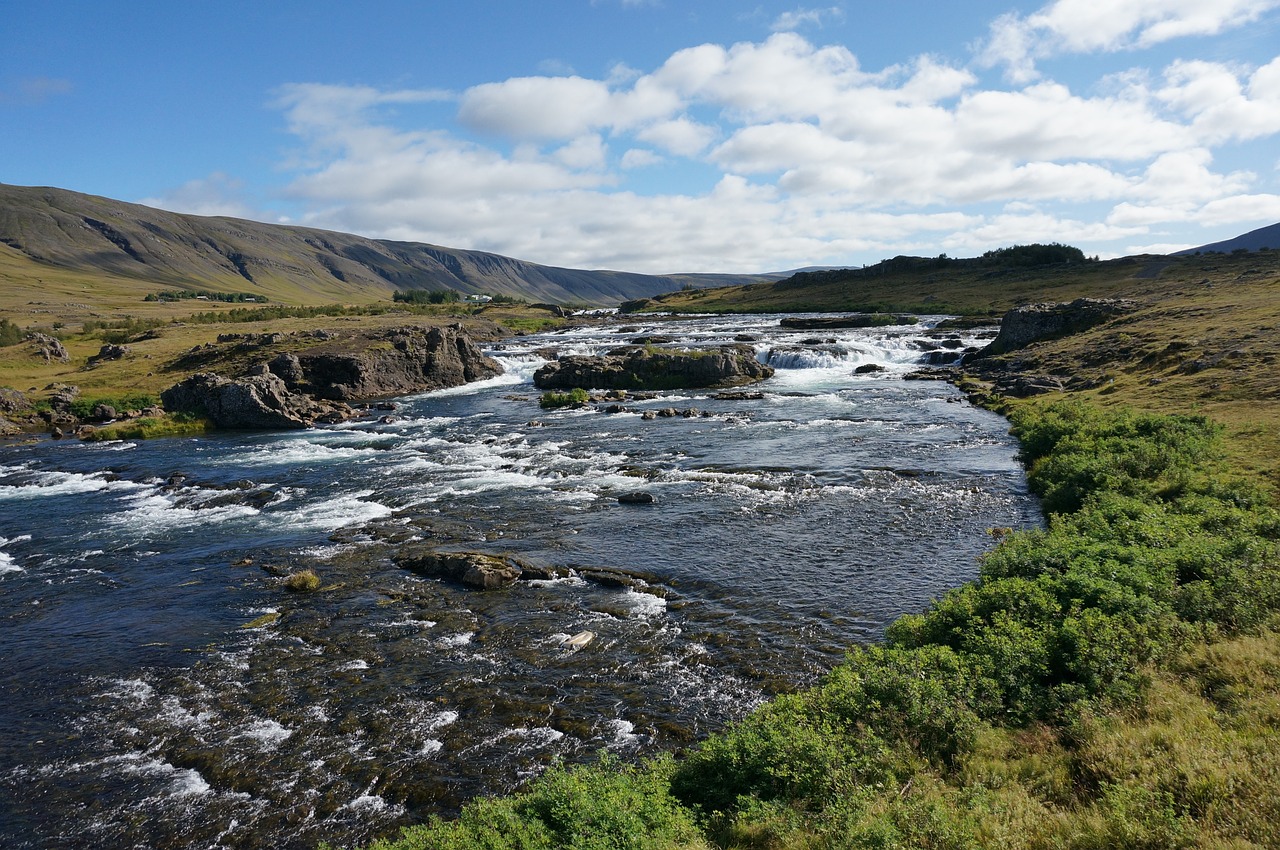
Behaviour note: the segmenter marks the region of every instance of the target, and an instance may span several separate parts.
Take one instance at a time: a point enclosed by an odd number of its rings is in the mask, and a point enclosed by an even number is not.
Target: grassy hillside
[[[169,288],[238,292],[287,304],[362,303],[389,299],[396,290],[452,289],[460,293],[502,295],[534,301],[604,306],[683,287],[698,287],[761,277],[716,275],[650,275],[604,270],[581,270],[546,266],[489,253],[416,243],[369,239],[349,234],[227,218],[184,215],[54,188],[0,186],[0,272],[10,287],[38,293],[44,284],[70,276],[97,301],[116,297],[122,289],[143,294]]]

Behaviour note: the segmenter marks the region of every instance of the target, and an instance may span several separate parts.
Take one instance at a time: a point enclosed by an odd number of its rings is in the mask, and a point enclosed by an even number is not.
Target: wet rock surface
[[[162,400],[167,411],[206,417],[219,428],[236,429],[292,429],[309,427],[318,422],[339,422],[351,418],[355,413],[344,404],[316,400],[303,394],[290,391],[283,380],[269,372],[233,380],[213,373],[198,373],[163,392]]]
[[[566,389],[578,387],[617,389],[660,389],[728,387],[757,382],[773,376],[774,369],[759,362],[752,347],[733,343],[709,350],[691,351],[655,349],[644,347],[622,347],[600,356],[568,355],[538,370],[534,376],[534,385],[546,389]]]
[[[346,341],[298,352],[281,353],[268,363],[269,370],[284,380],[289,389],[336,401],[359,401],[450,387],[503,374],[501,364],[484,355],[459,326],[426,329],[407,327],[387,331],[378,338],[359,344]]]

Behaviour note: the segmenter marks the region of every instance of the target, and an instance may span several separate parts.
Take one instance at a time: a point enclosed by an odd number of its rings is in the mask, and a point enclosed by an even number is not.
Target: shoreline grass
[[[473,801],[456,821],[434,818],[370,849],[541,847],[937,848],[1276,847],[1280,809],[1271,786],[1280,770],[1280,641],[1275,632],[1280,601],[1280,517],[1260,488],[1235,476],[1222,462],[1222,429],[1204,417],[1113,411],[1077,401],[1017,406],[1010,414],[1032,485],[1049,512],[1046,530],[1010,533],[983,561],[979,578],[892,625],[884,644],[856,648],[817,688],[777,698],[675,760],[666,755],[626,769],[607,757],[595,765],[553,769],[511,797]]]

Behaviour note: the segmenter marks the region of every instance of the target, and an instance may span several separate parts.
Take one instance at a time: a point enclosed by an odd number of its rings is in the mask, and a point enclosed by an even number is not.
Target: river
[[[876,640],[890,621],[975,576],[990,526],[1034,526],[1041,521],[1002,418],[971,406],[945,382],[903,380],[920,363],[936,317],[905,328],[785,331],[774,316],[647,320],[514,338],[489,350],[508,370],[499,379],[400,399],[391,417],[295,432],[218,433],[207,437],[108,443],[41,440],[0,449],[0,847],[287,848],[358,844],[485,794],[507,792],[557,759],[585,761],[604,748],[629,758],[688,745],[776,693],[812,683],[853,644]],[[627,411],[541,410],[531,379],[549,347],[565,353],[593,353],[655,333],[687,346],[746,339],[776,371],[758,398],[720,399],[711,391],[670,392],[624,405]],[[573,570],[569,575],[484,594],[400,569],[391,559],[401,547],[425,542]],[[320,574],[323,590],[290,594],[280,577],[308,567]],[[639,577],[627,586],[582,577],[601,568]],[[578,652],[561,648],[563,639],[585,629],[598,636]],[[651,505],[621,505],[616,497],[640,489],[656,497]],[[642,411],[665,408],[693,414],[645,419]]]

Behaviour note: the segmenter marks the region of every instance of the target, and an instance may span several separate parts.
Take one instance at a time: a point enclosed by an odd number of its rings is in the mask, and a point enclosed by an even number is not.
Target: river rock
[[[893,315],[877,313],[861,313],[852,315],[815,317],[787,317],[780,320],[779,325],[786,328],[807,330],[818,329],[851,328],[873,327],[885,325],[912,325],[918,323],[918,318],[910,315]]]
[[[249,429],[307,428],[318,422],[338,422],[351,418],[355,413],[344,404],[317,400],[301,393],[291,392],[281,378],[265,370],[260,374],[234,380],[212,373],[198,373],[163,392],[161,397],[166,410],[208,417],[218,428]]]
[[[398,566],[428,576],[453,581],[478,590],[494,590],[506,587],[521,578],[527,567],[514,558],[495,556],[482,553],[469,552],[455,553],[415,550],[398,554],[394,559]]]
[[[71,405],[80,394],[79,386],[62,383],[53,383],[44,388],[50,392],[48,399],[51,409],[61,414],[69,412]]]
[[[646,491],[635,491],[622,494],[618,496],[617,501],[621,504],[638,505],[651,504],[656,501],[654,496],[650,493]]]
[[[773,376],[774,370],[758,361],[752,348],[734,343],[705,351],[681,351],[629,346],[613,350],[602,356],[568,355],[539,369],[534,376],[535,385],[544,389],[568,389],[576,387],[618,389],[662,389],[726,387],[756,382]]]
[[[269,371],[283,380],[289,390],[335,401],[351,402],[450,387],[503,374],[501,364],[483,354],[460,326],[426,328],[405,327],[390,330],[372,344],[355,345],[339,341],[301,351],[281,354],[267,364]]]
[[[991,343],[967,359],[973,360],[1022,348],[1036,341],[1060,337],[1084,331],[1136,308],[1136,302],[1125,299],[1108,299],[1080,298],[1068,303],[1045,303],[1028,305],[1010,310],[1002,319],[999,333]]]

